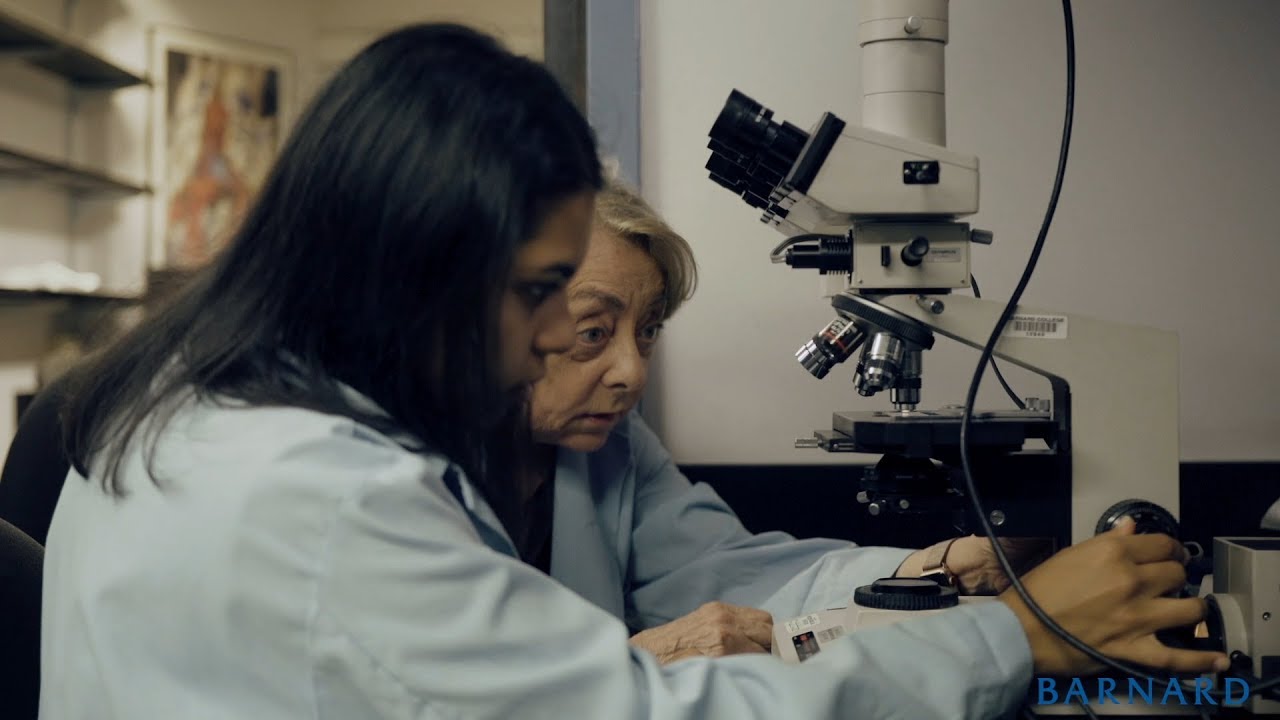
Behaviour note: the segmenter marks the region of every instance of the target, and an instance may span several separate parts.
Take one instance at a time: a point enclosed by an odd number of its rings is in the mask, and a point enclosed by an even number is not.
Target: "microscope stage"
[[[941,410],[915,411],[863,411],[834,413],[832,423],[834,432],[824,438],[820,432],[819,437],[825,444],[840,446],[827,449],[872,453],[890,453],[913,457],[937,457],[958,453],[962,413],[961,408],[945,408]],[[970,423],[969,434],[970,447],[985,451],[1014,452],[1021,450],[1028,439],[1041,439],[1051,444],[1056,435],[1056,424],[1048,412],[1035,410],[976,411]]]

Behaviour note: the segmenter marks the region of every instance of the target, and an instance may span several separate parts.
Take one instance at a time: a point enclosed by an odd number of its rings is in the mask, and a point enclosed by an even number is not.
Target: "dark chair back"
[[[0,520],[0,716],[12,720],[37,720],[40,679],[40,641],[43,547],[11,523]]]
[[[40,544],[45,544],[55,507],[70,466],[62,445],[62,432],[59,417],[70,379],[64,375],[37,394],[20,419],[16,433],[10,445],[0,477],[0,518],[14,525]]]

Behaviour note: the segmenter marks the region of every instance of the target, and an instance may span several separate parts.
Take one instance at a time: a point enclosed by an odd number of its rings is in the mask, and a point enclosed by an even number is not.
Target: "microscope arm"
[[[1060,320],[1053,337],[1011,337],[1009,328],[994,349],[994,355],[1051,379],[1055,392],[1054,418],[1069,424],[1072,465],[1072,543],[1092,537],[1097,521],[1112,503],[1131,498],[1143,498],[1179,515],[1178,339],[1175,333],[1081,316],[1039,312],[1020,306],[1016,313]],[[914,295],[889,295],[877,301],[928,326],[937,333],[978,349],[984,347],[1005,305],[1001,302],[955,295],[925,296],[942,303],[942,313],[933,313]],[[1062,408],[1062,398],[1069,396],[1069,408]]]

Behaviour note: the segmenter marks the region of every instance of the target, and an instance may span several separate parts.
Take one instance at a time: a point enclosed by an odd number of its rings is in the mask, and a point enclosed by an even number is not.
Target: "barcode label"
[[[1009,337],[1053,339],[1066,339],[1068,335],[1068,319],[1064,316],[1030,315],[1013,315],[1006,327],[1004,334]]]
[[[837,625],[817,633],[817,638],[820,643],[824,643],[829,642],[843,635],[844,633],[844,627]]]
[[[1058,322],[1043,320],[1029,321],[1019,320],[1015,320],[1014,323],[1015,330],[1025,332],[1043,334],[1053,333],[1057,332],[1058,326]]]
[[[819,615],[811,614],[806,616],[789,621],[785,625],[789,635],[795,635],[804,630],[820,623]]]

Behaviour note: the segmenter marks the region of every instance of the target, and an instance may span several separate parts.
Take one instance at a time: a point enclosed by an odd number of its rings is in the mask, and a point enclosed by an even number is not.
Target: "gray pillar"
[[[623,178],[638,189],[640,177],[640,33],[638,0],[586,0],[586,72],[588,117],[597,133],[602,154],[616,158]]]
[[[586,73],[586,0],[544,0],[544,63],[570,94],[583,112],[587,110]]]
[[[544,0],[544,62],[571,94],[596,130],[602,155],[617,160],[622,177],[638,189],[640,176],[640,57],[640,32],[637,0]]]

